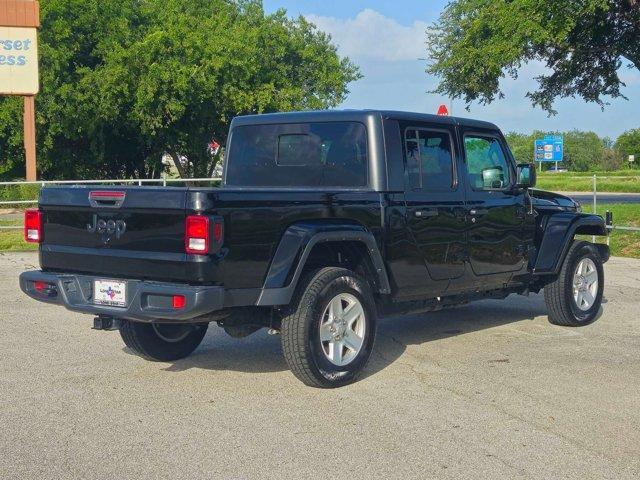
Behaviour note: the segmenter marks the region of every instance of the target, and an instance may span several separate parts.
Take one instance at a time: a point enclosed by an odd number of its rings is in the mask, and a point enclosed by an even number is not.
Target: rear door
[[[465,228],[464,191],[458,179],[454,139],[455,131],[453,126],[408,123],[401,126],[405,159],[405,190],[406,220],[410,235],[418,251],[425,268],[423,278],[417,280],[412,290],[414,294],[436,295],[445,291],[450,280],[462,276],[465,270]]]
[[[524,191],[512,189],[515,179],[515,167],[503,137],[494,131],[470,130],[461,129],[464,158],[464,165],[466,178],[465,189],[468,218],[467,240],[470,264],[477,283],[499,285],[510,278],[511,274],[525,268],[526,242],[524,238],[525,202]]]

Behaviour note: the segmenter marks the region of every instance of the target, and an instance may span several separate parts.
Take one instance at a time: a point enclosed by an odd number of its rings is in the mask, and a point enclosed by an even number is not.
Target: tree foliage
[[[613,148],[608,138],[601,138],[594,132],[588,132],[577,130],[573,130],[566,132],[549,132],[535,131],[529,134],[511,132],[505,136],[517,163],[525,163],[532,162],[534,158],[534,140],[540,139],[549,134],[564,136],[564,158],[563,165],[570,170],[579,172],[599,170],[615,170],[620,168],[623,164],[621,155],[617,148]],[[552,165],[551,162],[544,165]]]
[[[537,77],[538,89],[527,94],[532,103],[554,114],[553,101],[556,97],[579,96],[588,101],[604,105],[603,96],[620,97],[623,84],[618,75],[618,70],[623,64],[640,70],[640,0],[453,0],[442,13],[439,20],[427,34],[428,51],[433,62],[426,71],[441,78],[435,92],[454,98],[463,98],[468,105],[476,100],[485,105],[503,96],[499,81],[506,76],[517,77],[519,69],[529,61],[543,61],[550,73]]]
[[[635,155],[635,163],[637,166],[640,162],[640,127],[635,129],[632,129],[625,132],[619,136],[615,143],[615,148],[623,157],[625,161],[628,161],[628,155]]]
[[[39,39],[41,56],[41,92],[37,99],[38,158],[40,174],[49,178],[159,176],[162,153],[187,156],[191,165],[179,165],[182,175],[209,175],[214,166],[206,144],[213,138],[224,142],[230,120],[240,114],[332,107],[342,102],[348,93],[347,85],[360,77],[358,70],[348,59],[339,57],[330,37],[302,18],[291,20],[283,10],[266,16],[260,0],[143,0],[42,0],[42,26]],[[8,174],[22,172],[21,101],[14,98],[1,98],[0,103],[0,163],[12,157],[19,163],[0,167]]]

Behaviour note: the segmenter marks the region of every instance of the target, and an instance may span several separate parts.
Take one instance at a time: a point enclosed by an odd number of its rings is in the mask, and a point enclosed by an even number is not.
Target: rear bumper
[[[126,306],[122,307],[93,304],[93,281],[106,278],[95,276],[45,272],[39,271],[28,271],[20,274],[20,286],[23,292],[35,300],[63,306],[72,311],[97,315],[102,315],[138,321],[156,321],[160,320],[177,321],[188,321],[224,308],[225,291],[223,287],[211,286],[194,286],[186,284],[178,284],[137,280],[118,280],[126,282]],[[173,308],[171,300],[174,295],[183,295],[186,300],[185,307],[177,309]],[[36,290],[35,282],[43,282],[48,285],[42,290]]]

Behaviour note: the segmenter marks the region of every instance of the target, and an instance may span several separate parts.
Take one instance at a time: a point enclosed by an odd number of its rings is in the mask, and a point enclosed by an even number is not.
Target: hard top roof
[[[277,123],[293,123],[314,121],[318,122],[339,121],[365,121],[368,117],[375,116],[397,120],[424,122],[446,125],[455,125],[491,129],[499,129],[496,125],[489,122],[461,117],[443,116],[421,113],[385,110],[324,110],[270,113],[265,114],[238,116],[233,119],[232,126]]]

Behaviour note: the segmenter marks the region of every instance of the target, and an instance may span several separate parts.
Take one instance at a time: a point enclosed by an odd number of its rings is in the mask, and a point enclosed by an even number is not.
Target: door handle
[[[416,210],[414,213],[415,216],[419,218],[433,217],[438,215],[439,214],[437,209],[429,209],[427,210]]]
[[[479,216],[488,214],[488,209],[471,209],[469,212],[470,215],[475,216]]]

